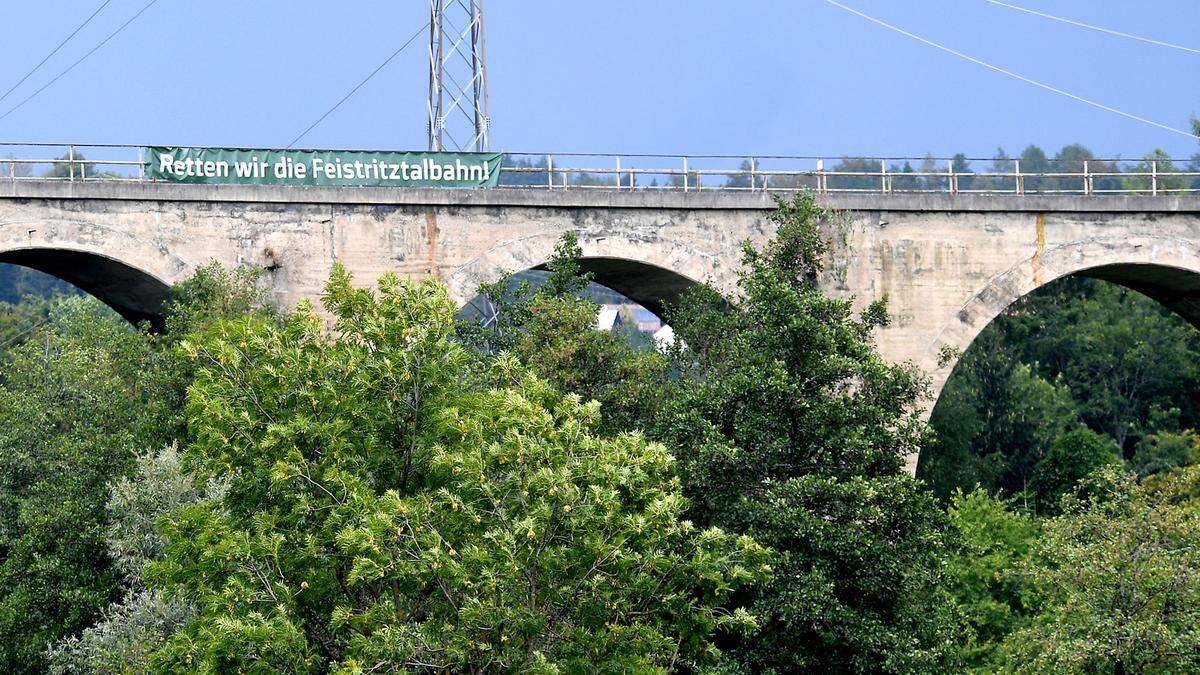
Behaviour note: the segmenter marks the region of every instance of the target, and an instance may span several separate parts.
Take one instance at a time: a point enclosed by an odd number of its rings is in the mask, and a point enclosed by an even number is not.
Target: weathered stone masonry
[[[709,281],[726,292],[734,292],[741,240],[763,241],[770,236],[771,196],[760,193],[496,190],[480,191],[177,185],[148,183],[19,181],[0,184],[0,261],[23,263],[73,281],[133,319],[153,318],[169,286],[208,260],[264,266],[273,297],[285,305],[317,297],[334,261],[342,262],[366,285],[386,271],[441,278],[459,302],[467,302],[480,282],[544,263],[563,231],[575,231],[596,279],[653,308],[696,281]],[[939,354],[961,352],[987,323],[1013,301],[1041,285],[1067,274],[1084,274],[1123,283],[1160,301],[1200,325],[1200,197],[945,195],[833,195],[823,201],[849,213],[850,226],[824,282],[833,293],[854,296],[860,304],[887,295],[894,323],[879,333],[880,350],[891,359],[912,361],[931,374],[935,393],[942,388],[954,362],[939,363]]]

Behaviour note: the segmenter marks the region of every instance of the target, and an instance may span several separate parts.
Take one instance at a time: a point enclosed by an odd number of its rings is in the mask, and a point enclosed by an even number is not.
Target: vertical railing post
[[[1020,160],[1016,159],[1014,162],[1014,167],[1015,193],[1019,195],[1023,194],[1023,182],[1020,169]]]
[[[134,150],[138,168],[138,177],[139,181],[145,181],[145,158],[141,148],[134,147]]]
[[[881,191],[884,193],[889,193],[888,182],[886,160],[880,159],[881,175]]]
[[[957,194],[957,179],[954,172],[953,159],[948,160],[948,187],[950,194]]]
[[[1157,161],[1152,159],[1151,164],[1151,176],[1152,180],[1151,185],[1151,192],[1155,197],[1158,193],[1157,174]]]
[[[750,188],[753,192],[756,188],[756,158],[752,157],[750,159]]]
[[[75,166],[74,153],[74,149],[73,145],[69,147],[68,156],[69,174],[70,180],[74,182],[74,170]]]
[[[553,157],[551,154],[547,154],[547,185],[548,189],[553,190],[554,187],[553,182]]]
[[[1089,173],[1089,167],[1088,160],[1084,159],[1083,162],[1083,186],[1084,194],[1089,195],[1093,194],[1093,190]]]
[[[817,179],[817,191],[822,194],[827,193],[827,183],[825,175],[824,177],[823,159],[817,159],[816,165]]]
[[[683,186],[684,192],[688,192],[689,190],[688,162],[688,158],[683,156]]]
[[[621,188],[621,159],[619,155],[615,157],[616,175],[616,188],[619,192]]]

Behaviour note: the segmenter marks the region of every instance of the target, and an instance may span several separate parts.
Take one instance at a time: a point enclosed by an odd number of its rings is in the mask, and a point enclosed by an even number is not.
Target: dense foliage
[[[678,453],[685,494],[693,501],[689,514],[699,522],[749,534],[777,552],[772,582],[738,598],[762,624],[751,637],[728,636],[726,668],[786,672],[809,669],[919,672],[951,665],[958,617],[942,584],[944,516],[927,491],[900,471],[905,454],[916,451],[927,430],[913,411],[925,387],[921,376],[909,368],[885,363],[875,350],[870,332],[887,321],[884,304],[876,302],[859,314],[848,301],[826,297],[818,287],[833,218],[805,195],[781,204],[773,216],[777,238],[764,249],[745,247],[740,299],[725,299],[708,287],[697,287],[667,316],[680,341],[667,357],[634,349],[616,335],[592,330],[595,307],[569,296],[581,287],[573,239],[568,235],[549,264],[553,280],[537,291],[501,285],[481,289],[500,308],[486,344],[504,345],[561,387],[609,402],[613,426],[636,424]]]
[[[728,640],[728,666],[750,669],[903,670],[1046,668],[1032,653],[1049,654],[1048,641],[1037,650],[1017,648],[1032,625],[1055,625],[1055,597],[1038,578],[1057,573],[1050,554],[1064,543],[1041,533],[1079,517],[1070,500],[1100,499],[1086,487],[1096,471],[1120,472],[1122,457],[1143,476],[1168,472],[1197,458],[1188,385],[1194,368],[1193,331],[1160,307],[1129,291],[1089,280],[1064,280],[1023,301],[983,334],[958,367],[933,417],[940,433],[935,446],[906,412],[919,398],[919,376],[875,361],[868,341],[872,322],[883,320],[881,307],[855,318],[846,303],[825,298],[817,289],[826,233],[815,227],[823,214],[802,199],[779,210],[779,237],[767,250],[749,250],[741,297],[732,303],[702,288],[668,316],[682,340],[669,362],[678,382],[645,365],[635,389],[658,390],[652,405],[638,406],[620,424],[634,423],[678,450],[694,518],[751,533],[778,554],[773,581],[741,597],[763,624],[752,637]],[[572,308],[586,318],[589,308],[569,297],[570,285],[559,285],[568,292],[512,294],[497,319],[519,325],[504,348],[524,354],[542,374],[569,390],[600,392],[621,387],[616,364],[630,362],[610,334],[587,333],[583,319],[567,330],[549,328]],[[946,522],[918,486],[908,489],[887,466],[925,443],[922,471],[951,502]],[[1075,646],[1097,663],[1113,663],[1094,641]],[[551,267],[571,271],[569,240],[559,250]],[[965,619],[965,632],[956,631],[956,614]],[[1007,501],[992,496],[998,490],[1014,497]],[[1084,667],[1055,661],[1066,671]],[[1160,630],[1149,618],[1138,625]],[[562,359],[557,343],[570,347]]]
[[[1024,569],[1043,606],[1024,628],[1009,635],[1004,645],[1021,672],[1193,672],[1200,667],[1200,501],[1200,471],[1194,468],[1139,484],[1132,475],[1112,467],[1094,474],[1080,496],[1063,499],[1063,515],[1045,521],[1033,561]]]
[[[162,445],[178,432],[171,425],[171,403],[180,399],[163,376],[162,352],[156,349],[150,336],[132,329],[92,299],[76,298],[57,304],[37,334],[6,354],[0,384],[0,670],[15,672],[40,669],[47,642],[87,626],[104,606],[119,596],[120,578],[105,550],[104,529],[108,483],[133,470],[134,456],[144,448]]]
[[[377,293],[353,288],[340,268],[329,282],[324,303],[337,322],[329,335],[316,315],[303,306],[281,323],[246,318],[221,323],[186,345],[200,367],[187,404],[192,441],[183,455],[201,478],[229,481],[224,499],[196,503],[167,524],[168,556],[150,574],[172,596],[196,601],[200,618],[173,637],[157,661],[159,668],[213,672],[262,669],[305,671],[403,669],[451,670],[656,669],[702,665],[718,655],[709,637],[716,629],[739,630],[754,626],[749,614],[722,609],[732,592],[766,574],[764,551],[750,539],[694,526],[678,517],[685,507],[668,453],[639,435],[596,436],[597,406],[558,393],[508,356],[480,365],[454,338],[453,308],[444,289],[432,281],[413,283],[385,275]]]
[[[9,305],[31,304],[36,306],[44,304],[45,300],[56,295],[80,295],[80,291],[69,284],[52,276],[27,268],[15,265],[0,263],[0,301]]]
[[[122,575],[124,597],[108,606],[99,621],[78,635],[72,635],[53,644],[47,654],[51,673],[137,673],[150,671],[155,654],[173,634],[196,619],[196,611],[192,602],[183,597],[165,598],[160,590],[147,587],[142,576],[148,564],[164,559],[167,541],[159,525],[160,519],[172,517],[180,509],[205,499],[220,499],[225,486],[219,482],[199,487],[189,472],[183,469],[176,446],[170,445],[157,452],[138,456],[136,475],[118,479],[113,483],[108,500],[107,549],[116,570]]]
[[[750,640],[736,641],[731,651],[735,662],[753,672],[813,670],[923,672],[950,667],[957,619],[943,582],[944,516],[926,489],[900,471],[904,456],[917,450],[927,430],[913,410],[925,390],[923,378],[909,367],[886,363],[875,349],[870,333],[888,319],[881,301],[856,314],[850,301],[828,297],[816,286],[827,253],[828,215],[808,196],[781,204],[773,216],[777,238],[761,250],[746,246],[738,299],[725,299],[704,288],[691,293],[670,319],[681,341],[672,358],[682,375],[653,426],[653,435],[679,450],[685,487],[694,500],[696,519],[750,534],[779,553],[774,580],[747,599],[763,626]]]
[[[1000,644],[1035,606],[1035,597],[1026,580],[1021,576],[1019,566],[1028,561],[1039,530],[1031,519],[1013,509],[1010,503],[992,497],[980,490],[966,494],[960,491],[953,496],[948,512],[956,547],[948,566],[948,577],[956,600],[964,615],[970,630],[961,646],[963,661],[970,666],[994,665],[1002,662]]]
[[[106,508],[111,487],[134,471],[138,454],[180,438],[184,434],[183,399],[192,368],[171,349],[175,338],[226,312],[246,313],[259,297],[252,273],[226,271],[211,264],[176,289],[169,307],[169,333],[157,336],[131,326],[93,298],[71,297],[29,303],[31,313],[16,309],[8,318],[12,326],[0,378],[0,668],[6,672],[38,671],[44,667],[44,651],[50,642],[90,625],[108,604],[121,598],[126,586],[118,561],[108,547],[107,528],[114,520]]]
[[[1200,477],[1200,468],[1190,467],[1142,481],[1111,462],[1078,483],[1061,501],[1061,515],[1037,520],[1018,510],[1013,502],[996,499],[981,491],[955,495],[950,513],[961,543],[951,561],[955,595],[966,613],[972,630],[963,652],[966,662],[976,671],[1103,673],[1190,672],[1200,666]]]
[[[640,347],[623,333],[595,330],[595,319],[598,305],[579,296],[589,284],[590,276],[582,273],[579,263],[581,253],[575,233],[568,232],[562,238],[546,266],[549,272],[542,285],[536,286],[507,277],[481,287],[478,293],[494,307],[494,319],[484,325],[472,320],[462,321],[458,328],[459,338],[476,350],[490,355],[507,350],[560,389],[600,403],[601,428],[608,432],[645,428],[662,402],[662,391],[668,382],[668,360],[655,351]]]

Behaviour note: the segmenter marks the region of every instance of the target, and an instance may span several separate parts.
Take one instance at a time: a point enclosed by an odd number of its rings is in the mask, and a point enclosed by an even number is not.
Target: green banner
[[[200,148],[184,147],[147,147],[144,156],[148,178],[179,183],[204,184],[234,184],[468,188],[495,187],[498,183],[501,161],[501,153],[334,151]]]

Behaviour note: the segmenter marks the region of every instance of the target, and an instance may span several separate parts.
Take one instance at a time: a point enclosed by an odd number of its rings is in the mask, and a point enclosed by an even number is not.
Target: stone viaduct
[[[363,285],[387,271],[440,278],[460,304],[469,301],[480,282],[544,263],[562,232],[575,231],[596,280],[654,309],[700,280],[734,293],[741,240],[763,241],[770,236],[771,196],[758,192],[617,192],[597,190],[455,190],[187,185],[138,182],[64,182],[31,180],[0,183],[0,259],[52,273],[90,292],[132,320],[154,319],[170,286],[207,261],[263,266],[273,298],[285,305],[319,294],[333,262],[342,261]],[[848,213],[848,224],[825,283],[830,292],[854,297],[860,304],[887,295],[894,323],[877,335],[882,352],[893,360],[913,362],[931,375],[936,396],[954,367],[938,355],[963,351],[987,324],[1017,298],[1054,279],[1073,274],[1107,279],[1141,291],[1200,326],[1200,197],[845,194],[823,197],[825,203]]]

